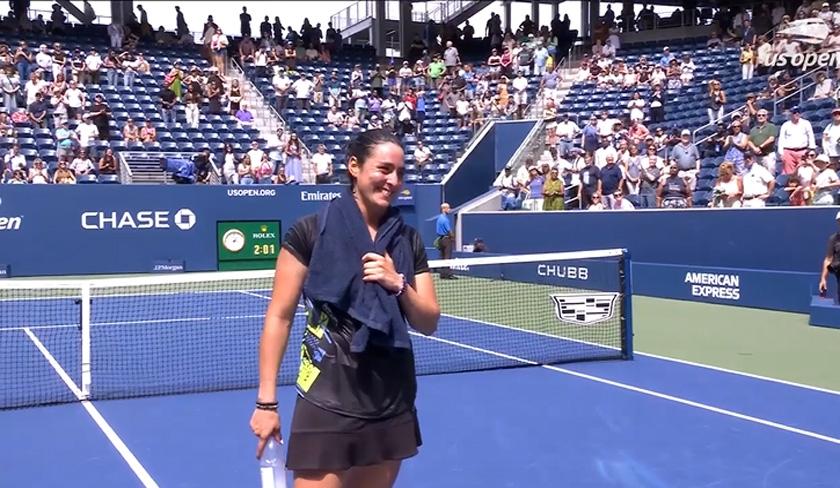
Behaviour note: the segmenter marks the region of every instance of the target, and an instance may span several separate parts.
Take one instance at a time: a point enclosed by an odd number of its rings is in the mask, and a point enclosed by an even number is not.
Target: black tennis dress
[[[378,464],[390,460],[400,460],[414,456],[422,442],[414,403],[417,390],[413,350],[393,348],[369,344],[363,353],[351,353],[350,346],[353,335],[361,324],[325,303],[312,303],[307,299],[307,322],[301,346],[300,367],[296,385],[298,394],[288,440],[287,469],[294,470],[343,471],[352,467]],[[283,246],[308,268],[318,234],[318,218],[316,214],[305,217],[293,225],[285,235]],[[427,258],[423,244],[415,230],[405,225],[405,236],[412,244],[415,274],[429,271]]]

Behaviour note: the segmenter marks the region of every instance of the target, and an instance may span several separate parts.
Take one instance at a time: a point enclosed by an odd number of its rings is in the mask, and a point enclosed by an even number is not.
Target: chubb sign
[[[183,231],[190,230],[196,223],[196,215],[192,210],[184,208],[174,212],[166,210],[148,210],[132,212],[128,211],[120,212],[89,211],[81,213],[81,227],[86,230],[113,230],[136,229],[169,229],[174,227]]]

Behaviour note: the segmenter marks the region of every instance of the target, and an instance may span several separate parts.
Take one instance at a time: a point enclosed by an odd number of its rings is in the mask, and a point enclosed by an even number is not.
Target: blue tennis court
[[[420,456],[405,462],[397,487],[590,487],[760,486],[773,487],[840,486],[840,394],[642,355],[631,361],[606,360],[616,355],[615,346],[552,336],[535,330],[448,314],[434,337],[413,336],[420,370],[418,408],[424,442]],[[123,486],[236,487],[259,486],[254,439],[248,427],[255,393],[256,347],[269,292],[266,288],[221,291],[117,293],[95,297],[90,311],[91,401],[75,401],[83,382],[79,299],[71,294],[0,302],[0,346],[10,354],[0,355],[1,405],[57,404],[0,411],[0,486]],[[297,367],[298,342],[306,317],[298,314],[280,376],[283,384],[293,383]],[[279,393],[284,428],[288,428],[295,392],[292,386],[282,386]],[[544,357],[556,355],[602,360],[547,366]]]

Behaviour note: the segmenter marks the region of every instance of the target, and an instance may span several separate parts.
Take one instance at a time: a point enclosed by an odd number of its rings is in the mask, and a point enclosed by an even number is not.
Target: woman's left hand
[[[362,257],[363,267],[363,281],[368,282],[374,282],[378,283],[387,290],[393,293],[397,293],[402,288],[402,279],[395,269],[393,261],[387,253],[383,256],[375,253],[367,253]]]

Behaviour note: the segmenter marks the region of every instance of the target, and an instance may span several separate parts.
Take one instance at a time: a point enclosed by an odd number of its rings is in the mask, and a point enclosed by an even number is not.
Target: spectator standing
[[[735,166],[732,162],[724,161],[719,168],[719,176],[714,188],[714,198],[709,204],[710,207],[741,207],[742,203],[743,189],[742,179],[736,173]]]
[[[751,44],[743,41],[741,48],[739,60],[741,64],[742,72],[742,80],[748,80],[752,79],[754,71],[756,59],[756,55]]]
[[[832,119],[831,123],[827,125],[822,134],[822,150],[829,158],[834,165],[840,162],[840,107],[832,109]]]
[[[713,124],[722,119],[724,115],[724,109],[726,102],[726,95],[724,91],[721,87],[720,81],[716,80],[710,80],[708,87],[708,108],[709,124]]]
[[[657,206],[661,208],[684,208],[691,207],[691,191],[683,178],[679,177],[679,169],[675,164],[671,164],[668,169],[669,173],[657,190]]]
[[[103,65],[103,61],[101,57],[95,49],[91,49],[88,55],[85,59],[85,64],[82,84],[100,84],[100,71]]]
[[[654,153],[654,157],[645,158],[640,160],[642,168],[639,187],[639,195],[640,203],[642,208],[655,208],[658,206],[657,199],[657,195],[661,173],[657,163],[657,158]]]
[[[497,180],[495,187],[501,192],[501,210],[516,210],[519,206],[518,196],[520,189],[520,185],[518,180],[512,172],[512,166],[509,164],[505,166],[504,171]]]
[[[17,99],[19,95],[21,86],[19,78],[13,66],[10,65],[5,67],[0,74],[0,90],[2,90],[4,103],[4,108],[7,112],[12,113],[18,109]]]
[[[96,127],[99,139],[105,141],[109,140],[110,130],[109,126],[111,113],[109,107],[105,101],[102,94],[96,94],[93,102],[87,115]]]
[[[605,164],[600,170],[600,179],[601,183],[600,192],[605,205],[609,208],[613,208],[614,200],[614,195],[621,192],[624,185],[624,174],[621,167],[616,164],[616,156],[611,154],[605,155]]]
[[[543,210],[548,211],[560,211],[565,209],[565,192],[563,180],[559,176],[559,171],[556,165],[550,169],[543,187],[543,195],[544,201],[543,206]]]
[[[240,20],[240,29],[242,37],[249,37],[251,34],[251,23],[252,17],[247,11],[247,7],[243,6],[242,8],[242,12],[239,16]]]
[[[457,69],[461,63],[461,62],[458,50],[453,44],[451,40],[446,42],[446,48],[443,54],[443,58],[446,69],[446,75],[453,75],[457,73]]]
[[[303,184],[302,165],[302,160],[303,148],[296,134],[292,133],[284,149],[285,157],[285,175],[287,183]]]
[[[743,192],[743,207],[762,208],[766,206],[766,201],[773,193],[775,182],[773,175],[762,165],[756,163],[753,155],[748,153],[745,157],[746,172],[742,178]]]
[[[42,128],[46,128],[47,124],[47,116],[49,107],[49,103],[45,99],[43,92],[38,92],[36,96],[36,101],[31,104],[28,108],[28,115],[29,119],[35,127]]]
[[[584,154],[584,165],[579,172],[580,182],[578,189],[578,196],[579,204],[581,209],[586,209],[595,203],[594,196],[598,194],[600,203],[601,188],[602,186],[600,170],[594,163],[594,156],[590,153]]]
[[[523,202],[523,208],[534,211],[543,211],[543,194],[545,177],[540,174],[536,166],[531,166],[528,170],[528,179],[525,185],[527,195]]]
[[[772,174],[776,175],[776,153],[775,149],[778,132],[778,128],[769,121],[768,111],[765,109],[759,109],[756,114],[757,123],[752,129],[749,134],[748,141],[748,149],[757,157],[757,162],[767,168]]]
[[[651,122],[656,123],[664,122],[665,118],[665,114],[666,96],[660,84],[655,84],[651,92],[649,105],[650,107]]]
[[[331,183],[333,172],[333,156],[326,152],[326,148],[324,144],[319,144],[316,153],[312,155],[311,159],[315,168],[317,184],[326,184]]]
[[[89,114],[84,114],[82,117],[82,123],[80,123],[76,129],[79,143],[81,150],[89,152],[91,156],[95,156],[93,151],[94,147],[93,144],[99,135],[99,131],[96,125],[94,125]]]
[[[800,160],[807,150],[816,148],[815,140],[813,130],[809,121],[801,117],[800,111],[798,107],[793,107],[790,111],[790,119],[782,125],[779,132],[778,151],[781,154],[783,167],[782,172],[787,175],[793,173]]]
[[[748,145],[748,136],[741,131],[741,122],[737,120],[730,124],[731,133],[724,142],[723,146],[726,151],[724,155],[724,159],[734,164],[736,175],[741,176],[747,171],[744,163],[746,150]]]
[[[695,189],[696,177],[699,172],[700,166],[700,155],[698,149],[691,141],[691,132],[688,130],[683,130],[680,136],[680,140],[671,150],[670,158],[675,162],[679,169],[679,176],[686,179],[687,184],[692,191]]]

